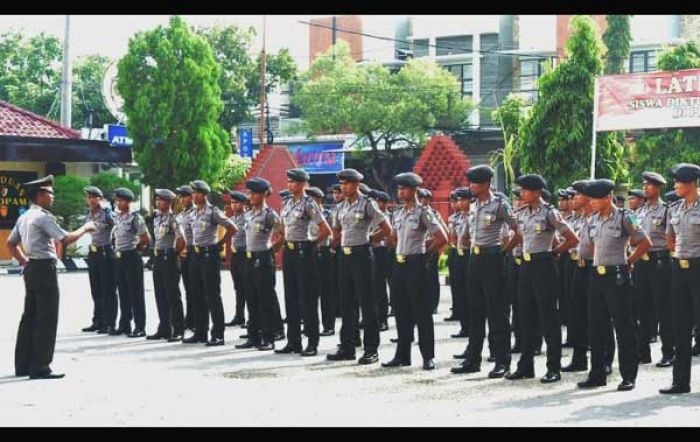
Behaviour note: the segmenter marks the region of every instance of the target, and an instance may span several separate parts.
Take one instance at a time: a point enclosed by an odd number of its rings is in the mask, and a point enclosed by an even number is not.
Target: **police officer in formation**
[[[232,236],[230,247],[231,253],[231,260],[230,271],[233,283],[235,294],[235,316],[230,322],[225,325],[230,326],[244,325],[246,323],[245,316],[246,301],[245,290],[245,285],[243,280],[246,246],[245,225],[244,221],[246,210],[249,199],[245,193],[238,191],[229,192],[231,199],[232,215],[229,219],[236,225],[237,229],[236,234]]]
[[[392,266],[392,255],[388,243],[389,238],[383,238],[379,241],[372,244],[372,250],[374,257],[373,265],[374,263],[373,274],[374,294],[377,304],[380,327],[380,332],[388,330],[388,317],[390,301],[387,286],[390,285]],[[391,199],[389,195],[385,192],[376,190],[372,190],[369,195],[376,202],[379,209],[389,221],[389,213],[387,209],[388,204]],[[371,235],[378,233],[380,227],[372,225],[373,229]],[[389,225],[393,225],[392,221]]]
[[[190,214],[194,209],[194,205],[192,201],[193,189],[188,185],[182,185],[175,189],[175,193],[178,197],[181,208],[180,212],[176,216],[177,223],[180,225],[181,231],[184,236],[186,247],[179,255],[180,267],[183,285],[185,290],[186,305],[185,324],[186,330],[195,331],[194,298],[195,298],[191,283],[193,267],[192,262],[194,258],[193,235],[190,223]]]
[[[111,234],[114,222],[111,206],[103,201],[103,192],[95,186],[89,186],[84,189],[86,201],[89,208],[85,219],[91,221],[96,225],[96,230],[92,232],[90,248],[87,259],[90,285],[94,307],[92,325],[81,330],[85,332],[97,332],[102,335],[114,331],[117,314],[117,301],[116,284],[114,274],[115,263],[114,258],[114,252],[111,241]]]
[[[452,247],[452,256],[450,257],[452,270],[450,277],[450,287],[453,292],[453,307],[452,316],[460,322],[460,329],[457,334],[452,334],[451,338],[461,338],[468,337],[469,325],[467,285],[467,271],[469,267],[469,246],[461,241],[465,238],[464,231],[469,229],[469,209],[472,196],[469,188],[461,187],[454,191],[455,211],[450,217],[448,224],[448,238]]]

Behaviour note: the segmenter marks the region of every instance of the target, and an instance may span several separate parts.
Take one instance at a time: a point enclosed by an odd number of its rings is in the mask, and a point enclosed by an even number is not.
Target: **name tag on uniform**
[[[397,262],[402,264],[405,263],[405,256],[401,255],[398,255],[396,256]]]
[[[473,252],[475,255],[479,255],[480,253],[480,247],[478,246],[474,246],[473,248]]]
[[[97,251],[97,247],[93,245],[91,245],[90,248],[91,252],[96,253]]]
[[[641,259],[644,261],[649,261],[650,259],[649,255],[647,254],[649,253],[645,253],[642,257]]]
[[[293,242],[287,242],[287,248],[290,250],[294,250],[295,246]]]
[[[606,267],[604,266],[598,266],[597,269],[597,273],[600,275],[605,275],[606,273]]]
[[[457,252],[459,256],[464,256],[464,250],[460,248],[457,248]]]
[[[346,255],[351,255],[352,251],[352,248],[350,247],[343,247],[343,253]]]
[[[252,257],[252,252],[248,251],[247,253],[246,251],[246,255],[248,259],[251,259]]]
[[[680,260],[679,261],[679,265],[681,269],[686,269],[690,268],[690,262],[691,261],[682,259]]]
[[[532,259],[531,254],[526,252],[523,255],[523,257],[526,262],[530,262]]]

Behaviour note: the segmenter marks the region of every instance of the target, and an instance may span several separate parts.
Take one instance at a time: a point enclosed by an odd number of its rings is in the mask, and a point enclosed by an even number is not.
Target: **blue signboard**
[[[338,172],[344,168],[344,153],[340,152],[343,148],[343,143],[337,143],[333,144],[308,144],[292,146],[288,146],[288,149],[295,158],[299,166],[305,170],[308,174],[325,174]]]
[[[242,157],[253,157],[253,152],[252,135],[253,137],[252,129],[238,129],[239,145],[239,155]]]
[[[111,146],[116,147],[131,147],[133,142],[131,138],[128,137],[127,127],[123,125],[109,124],[107,127],[107,138]]]

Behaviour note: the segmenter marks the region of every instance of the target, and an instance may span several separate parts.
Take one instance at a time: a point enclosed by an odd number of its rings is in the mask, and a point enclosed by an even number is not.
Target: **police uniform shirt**
[[[15,226],[8,237],[8,241],[15,246],[21,245],[26,256],[30,259],[56,259],[57,257],[54,241],[62,241],[68,233],[56,224],[56,218],[48,211],[33,203],[28,210],[21,216],[18,219]]]
[[[387,247],[388,245],[388,241],[386,237],[385,237],[375,245],[374,243],[372,247]],[[374,234],[379,231],[379,224],[377,224],[373,222],[371,228],[371,234]],[[386,211],[381,211],[383,212],[381,213],[385,215],[386,222],[387,221],[391,226],[389,213]]]
[[[245,223],[246,246],[248,252],[257,252],[269,250],[272,246],[272,234],[280,232],[282,228],[282,222],[280,217],[275,210],[269,207],[265,207],[259,210],[254,209],[247,212],[244,217]]]
[[[282,213],[281,217],[285,227],[285,239],[292,242],[315,240],[315,237],[310,237],[310,231],[309,224],[317,225],[323,222],[323,216],[317,203],[310,196],[303,196],[298,199],[291,197],[284,200],[282,206]]]
[[[666,233],[675,235],[675,253],[677,258],[682,259],[690,259],[700,257],[700,198],[693,203],[692,207],[687,207],[685,201],[681,200],[668,208],[668,215]]]
[[[448,236],[454,236],[457,238],[457,242],[456,246],[460,245],[459,244],[459,239],[461,231],[462,223],[462,219],[461,212],[455,212],[448,217]]]
[[[169,211],[164,214],[158,212],[153,221],[154,235],[154,246],[155,250],[162,250],[173,249],[175,246],[176,239],[182,237],[182,232],[174,214]]]
[[[319,229],[318,225],[313,223],[309,223],[309,234],[311,238],[315,239],[318,235]],[[324,218],[330,225],[331,221],[331,211],[324,208],[321,213]],[[328,247],[331,243],[332,235],[328,235],[324,241],[318,245],[320,247]]]
[[[185,241],[187,245],[193,245],[193,235],[192,226],[190,221],[190,217],[191,213],[194,209],[194,204],[184,208],[177,216],[177,220],[181,228]]]
[[[524,206],[517,212],[522,212],[522,216],[518,217],[520,231],[522,235],[523,253],[535,253],[552,251],[552,242],[555,232],[563,236],[565,232],[572,230],[570,225],[564,219],[560,211],[540,200],[537,208],[533,211],[529,205]]]
[[[667,207],[664,203],[659,202],[651,206],[648,202],[640,208],[637,215],[643,230],[649,237],[652,243],[650,250],[654,252],[665,250],[667,249],[666,236],[666,217]]]
[[[577,233],[579,237],[579,243],[576,250],[579,259],[588,260],[593,260],[594,248],[590,235],[592,216],[586,217],[588,216],[583,215],[579,223]]]
[[[471,247],[477,246],[481,247],[502,246],[502,234],[504,224],[513,229],[517,226],[517,222],[510,205],[505,201],[493,195],[492,194],[486,202],[477,201],[470,206],[470,234],[472,241]]]
[[[115,242],[115,249],[119,252],[134,250],[139,241],[140,236],[148,232],[147,227],[142,216],[136,212],[130,213],[118,213],[116,216],[116,226],[114,230]]]
[[[111,208],[101,206],[96,214],[89,210],[85,219],[91,221],[96,225],[96,230],[91,233],[91,245],[97,247],[102,247],[110,244],[112,229],[115,223]]]
[[[235,224],[238,229],[235,235],[233,235],[231,239],[231,243],[232,251],[235,252],[240,249],[246,249],[245,217],[246,212],[244,211],[239,214],[231,216],[229,219],[231,221]]]
[[[591,219],[591,226],[589,230],[589,234],[594,245],[594,266],[605,266],[626,265],[626,249],[630,238],[637,242],[642,240],[647,237],[640,225],[635,215],[630,211],[614,207],[611,213],[607,219],[603,220],[599,214],[593,215]]]
[[[193,233],[193,246],[205,247],[215,245],[217,241],[217,227],[220,225],[226,227],[235,227],[235,224],[226,217],[224,213],[217,207],[207,202],[201,211],[196,208],[189,213],[189,220]]]
[[[338,204],[333,228],[341,231],[341,246],[346,247],[365,245],[369,243],[369,235],[371,226],[374,224],[378,226],[384,221],[386,221],[386,217],[379,209],[377,203],[363,195],[359,195],[353,204],[347,199]]]
[[[424,254],[426,251],[426,238],[428,234],[434,235],[439,231],[441,227],[434,215],[427,207],[421,206],[415,206],[407,210],[404,206],[395,213],[394,218],[394,228],[396,232],[397,241],[396,254],[404,256],[419,254]]]

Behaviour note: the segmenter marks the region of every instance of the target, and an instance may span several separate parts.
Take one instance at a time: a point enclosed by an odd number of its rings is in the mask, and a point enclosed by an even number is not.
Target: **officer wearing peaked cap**
[[[111,241],[111,232],[114,225],[114,220],[111,207],[103,202],[103,192],[95,186],[84,187],[85,199],[89,209],[86,214],[86,220],[92,221],[97,228],[91,235],[91,244],[87,260],[90,285],[94,307],[93,312],[92,325],[83,329],[83,333],[96,331],[102,335],[114,330],[117,313],[117,301],[116,286],[114,274],[114,253]]]
[[[662,394],[690,392],[691,365],[691,335],[694,319],[700,317],[700,239],[700,200],[698,196],[698,178],[700,178],[700,167],[694,164],[681,163],[674,166],[671,171],[679,201],[670,206],[668,213],[666,232],[669,245],[674,254],[671,276],[671,290],[672,320],[674,333],[675,357],[673,364],[673,379],[671,387],[659,390]]]
[[[246,207],[249,202],[249,198],[245,193],[238,191],[230,191],[231,201],[232,215],[229,219],[235,224],[238,230],[231,240],[230,248],[231,252],[231,262],[230,271],[235,292],[235,313],[234,318],[225,325],[227,326],[245,325],[246,321],[245,309],[246,305],[245,286],[243,277],[245,262],[246,243],[245,232],[245,219]]]
[[[84,234],[95,230],[95,224],[89,221],[76,231],[69,233],[60,228],[50,210],[54,200],[53,191],[53,175],[23,184],[32,203],[29,209],[19,217],[7,240],[7,246],[10,253],[22,266],[26,291],[24,309],[17,334],[15,353],[15,375],[20,376],[28,376],[33,379],[50,379],[63,378],[63,374],[53,373],[50,367],[54,352],[58,319],[59,292],[56,265],[57,258],[54,241],[60,241],[64,247],[75,242]]]

